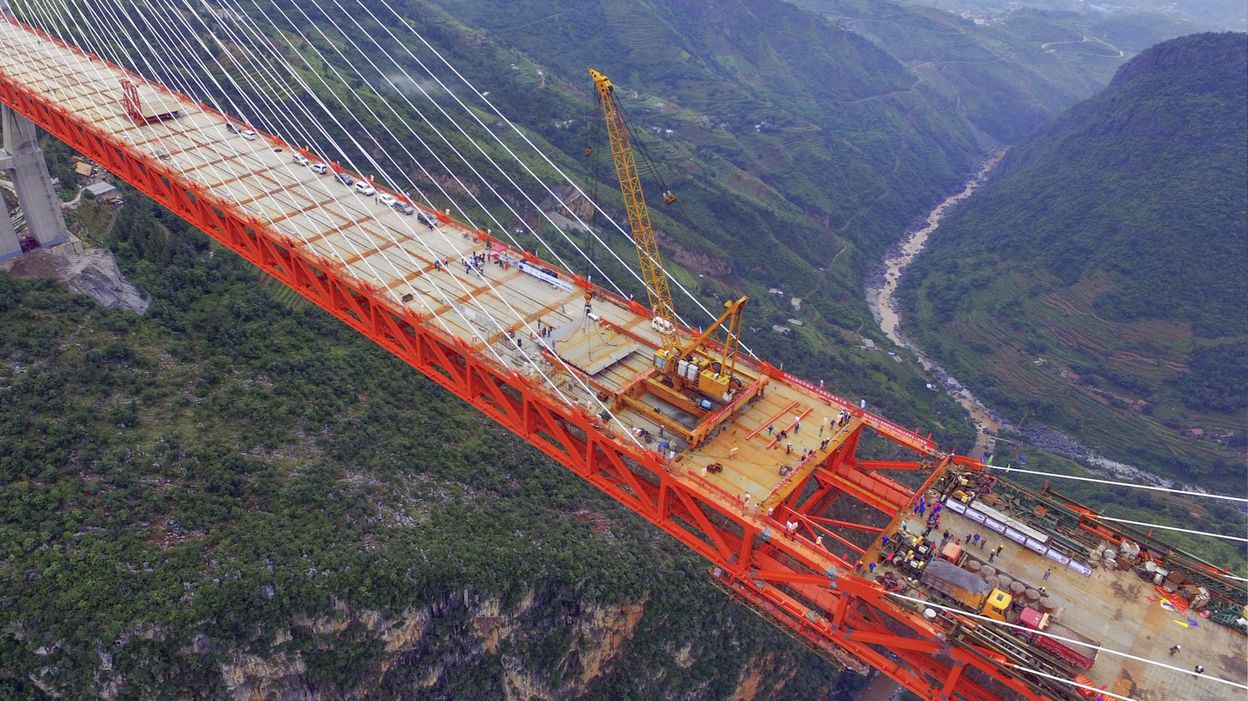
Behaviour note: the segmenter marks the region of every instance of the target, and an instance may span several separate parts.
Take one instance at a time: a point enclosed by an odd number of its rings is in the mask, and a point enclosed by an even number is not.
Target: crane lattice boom
[[[660,334],[666,348],[677,348],[676,317],[669,284],[649,212],[625,121],[614,95],[614,88],[608,77],[593,68],[589,68],[604,113],[613,160],[633,237],[638,248],[641,270],[650,304],[655,328]]]

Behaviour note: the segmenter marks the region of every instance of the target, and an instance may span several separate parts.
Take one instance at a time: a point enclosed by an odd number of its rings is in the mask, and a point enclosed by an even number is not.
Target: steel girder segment
[[[318,258],[292,240],[276,233],[174,172],[62,113],[55,105],[45,104],[16,84],[0,79],[0,99],[31,118],[44,129],[98,162],[198,228],[462,398],[545,453],[715,561],[725,561],[740,554],[743,537],[726,535],[708,517],[722,507],[708,505],[704,497],[671,479],[658,455],[616,439],[600,422],[583,411],[552,400],[514,372],[483,361],[463,342],[424,325],[422,317],[385,302],[383,292],[346,276],[338,264]],[[733,518],[718,512],[721,523]],[[748,530],[738,523],[737,533]]]
[[[781,559],[772,559],[773,549],[759,549],[755,562],[766,565],[738,577],[722,570],[711,572],[727,590],[787,626],[818,651],[829,652],[826,644],[829,640],[857,660],[866,662],[926,699],[966,699],[970,701],[996,701],[1010,691],[1019,699],[1043,699],[1047,696],[1001,669],[1001,658],[990,651],[966,643],[951,644],[942,640],[943,632],[916,612],[897,605],[870,582],[851,575],[835,576],[785,573]],[[974,669],[982,684],[966,675],[968,669]],[[996,683],[992,689],[985,687],[984,683]]]
[[[864,460],[859,462],[859,467],[864,470],[894,470],[905,471],[928,470],[935,466],[929,461],[902,461]]]
[[[798,496],[804,493],[803,489],[795,489],[789,503],[790,508],[807,515],[818,515],[830,499],[839,493],[847,493],[868,504],[880,512],[892,515],[909,503],[913,498],[914,492],[877,471],[896,465],[904,466],[909,469],[926,469],[917,466],[922,463],[871,461],[860,460],[856,453],[865,424],[861,424],[829,457],[822,468],[812,473],[818,485],[815,491],[798,505]]]

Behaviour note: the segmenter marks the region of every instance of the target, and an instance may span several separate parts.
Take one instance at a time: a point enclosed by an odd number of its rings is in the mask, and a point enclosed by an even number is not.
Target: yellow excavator
[[[642,275],[650,305],[652,327],[659,337],[661,346],[654,351],[653,362],[657,377],[650,383],[654,392],[688,413],[699,416],[712,409],[714,404],[696,395],[701,394],[717,403],[730,402],[743,385],[742,379],[735,374],[743,311],[748,298],[744,296],[725,303],[723,313],[701,333],[684,338],[675,311],[668,279],[644,194],[628,127],[609,78],[593,68],[588,68],[605,118],[612,157],[632,234],[637,248]],[[726,332],[721,351],[716,353],[707,345],[721,327]],[[663,192],[664,201],[670,204],[676,200],[674,193]]]

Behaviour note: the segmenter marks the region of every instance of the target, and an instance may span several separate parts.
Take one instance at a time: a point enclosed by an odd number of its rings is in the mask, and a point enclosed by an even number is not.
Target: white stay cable
[[[233,9],[240,31],[236,35],[223,20],[219,22],[221,28],[238,47],[250,47],[251,52],[264,53],[272,48],[267,46],[272,38],[265,35],[240,8]],[[509,229],[495,218],[488,207],[478,199],[471,189],[441,158],[437,152],[417,133],[409,128],[418,141],[443,168],[485,215],[520,249],[519,243],[511,236]],[[391,136],[412,162],[416,164],[426,176],[474,229],[479,228],[468,213],[425,167],[389,129],[387,125],[378,118],[378,122]],[[289,62],[283,61],[282,65],[290,74],[297,86],[313,99],[321,109],[327,112],[334,123],[346,133],[358,150],[363,150],[338,119],[334,117],[326,104],[320,100],[296,69]],[[330,142],[339,152],[344,160],[350,164],[352,160],[333,136],[329,133],[299,100],[293,101],[310,121],[319,128],[324,139]],[[271,80],[281,84],[288,90],[283,81],[265,62],[258,61],[250,54],[246,57],[266,78],[266,84]],[[319,83],[332,94],[334,89],[317,74],[315,68],[300,54],[300,59],[308,71],[316,75]],[[431,201],[409,177],[408,181],[431,210],[436,209]],[[386,157],[397,172],[404,172],[403,168],[394,161],[393,157],[386,153]],[[356,99],[371,115],[376,116],[371,107],[357,95]],[[284,43],[298,55],[300,50],[283,36]],[[293,128],[303,130],[300,120],[292,120]],[[337,78],[345,84],[345,79],[334,68],[330,67]],[[359,118],[354,117],[361,130],[367,131]],[[324,60],[311,42],[303,40]],[[396,117],[402,118],[387,102],[387,106]],[[356,71],[362,80],[367,79]]]
[[[556,261],[563,268],[570,271],[573,269],[554,248],[550,246],[534,228],[530,226],[511,204],[495,187],[491,179],[482,174],[467,156],[441,131],[415,106],[405,92],[369,58],[368,54],[360,49],[351,37],[335,24],[336,28],[356,50],[361,58],[369,64],[383,80],[387,82],[415,113],[419,119],[426,123],[439,136],[442,141],[494,196],[524,227]],[[540,215],[556,229],[566,242],[584,257],[588,258],[576,242],[559,228],[548,214],[538,206],[536,202],[483,150],[478,141],[470,135],[456,122],[444,114],[455,128],[512,186]],[[308,21],[326,45],[328,45],[359,78],[367,84],[372,84],[356,65],[357,61],[348,58],[324,32],[319,25],[313,24],[302,9],[295,5],[295,9]],[[360,96],[356,94],[356,100],[368,110],[375,120],[406,153],[404,141],[397,136],[382,119],[380,119]],[[299,30],[295,29],[295,33],[320,57],[339,80],[343,80],[341,74],[326,58],[317,46],[317,42],[311,40]],[[421,139],[405,118],[397,112],[390,102],[382,97],[381,102],[388,111],[395,116],[408,132],[419,140]],[[478,201],[478,205],[485,213],[503,232],[516,248],[522,248],[512,235],[508,227],[498,222],[491,212]],[[439,162],[476,201],[475,197],[454,172],[440,157],[434,150],[424,145]],[[614,281],[591,260],[591,264],[607,284],[623,297],[624,292]],[[277,6],[276,11],[290,23],[290,18]],[[424,88],[408,76],[409,80],[424,93]],[[283,41],[294,48],[283,35]],[[396,170],[403,171],[396,164]]]
[[[576,241],[565,232],[554,221],[497,161],[481,146],[480,139],[473,136],[439,104],[420,82],[413,78],[402,65],[395,61],[359,23],[353,16],[334,0],[335,4],[365,36],[369,37],[380,53],[387,58],[399,71],[475,149],[512,187],[544,219],[555,229],[565,242],[572,246],[593,268],[601,278],[621,296],[626,295],[617,283],[589,257]],[[408,96],[370,57],[368,51],[358,45],[351,35],[342,28],[315,0],[310,1],[345,39],[360,57],[366,61],[395,91],[406,104],[427,123],[432,124]],[[467,158],[460,154],[451,142],[444,137],[444,142],[457,153],[463,161],[491,190],[508,208],[517,219],[522,222],[526,230],[541,243],[544,248],[552,254],[564,269],[573,270],[544,239],[534,227],[529,226],[501,195],[496,192],[487,178],[480,174]],[[342,58],[345,65],[349,66],[363,79],[364,77],[352,61],[328,39],[324,33],[301,8],[295,5],[295,9],[307,20],[333,50]],[[547,187],[547,192],[566,209],[566,205]],[[634,277],[641,278],[633,271]],[[529,175],[536,178],[530,170]],[[538,184],[545,185],[538,179]],[[631,268],[624,267],[631,272]]]
[[[983,622],[995,624],[1034,635],[1039,635],[1092,650],[1103,652],[1139,662],[1186,674],[1194,674],[1191,670],[1177,667],[1169,664],[1079,640],[1002,621],[898,593],[885,592],[889,596],[927,607],[942,610]],[[1199,677],[1244,690],[1248,690],[1248,685],[1216,677],[1203,672]]]
[[[66,88],[75,93],[75,97],[82,100],[84,105],[90,105],[95,102],[95,93],[88,91],[89,85],[98,84],[100,93],[120,90],[120,76],[105,66],[94,67],[89,74],[77,73],[67,76],[66,71],[74,67],[61,64],[57,59],[49,58],[49,63],[60,66],[56,73],[61,80],[59,88]],[[26,13],[20,17],[12,15],[33,28],[49,36],[63,36],[67,43],[74,44],[73,32],[61,24],[65,19],[58,21],[59,13],[47,7],[39,6],[39,0],[31,0],[24,9]],[[163,135],[159,131],[154,134],[155,139],[144,139],[136,142],[130,133],[121,134],[122,139],[136,148],[154,141],[162,147],[166,146]],[[91,38],[80,32],[85,44],[84,49],[102,57],[108,56],[104,48],[91,46]],[[4,26],[12,37],[17,37],[17,28],[6,22]],[[121,62],[114,60],[115,64],[121,66]]]
[[[148,59],[148,56],[161,63],[163,70],[174,78],[173,87],[187,95],[195,91],[187,89],[187,85],[178,85],[176,77],[179,72],[161,59],[161,53],[153,48],[146,40],[144,32],[135,27],[134,34],[142,38],[147,45],[146,49],[139,48],[130,38],[130,34],[123,32],[119,33],[111,31],[111,27],[115,24],[119,25],[116,16],[112,14],[112,8],[104,2],[94,6],[111,15],[112,23],[95,14],[93,6],[88,5],[86,9],[94,15],[94,20],[85,23],[88,31],[94,33],[97,27],[109,32],[112,36],[111,43],[124,50],[127,41],[132,45],[150,71],[157,72]],[[192,66],[188,67],[184,63],[185,74],[191,76],[199,85],[202,90],[206,90],[197,76],[205,74],[212,76],[211,72]],[[222,141],[237,157],[245,155],[236,148],[235,141],[230,139],[228,133],[222,128],[218,136]],[[319,203],[322,198],[308,192],[306,185],[295,176],[296,181],[311,201]],[[260,208],[260,214],[269,220],[270,226],[275,224],[266,209]],[[193,158],[201,156],[196,149],[186,150],[186,155]],[[335,249],[334,254],[340,264],[346,267],[346,263],[341,254]],[[353,242],[348,240],[353,253],[357,256],[361,253]],[[308,242],[301,231],[295,230],[294,232],[307,246]],[[128,61],[117,60],[119,65],[124,65],[128,62],[135,63],[132,56],[127,55]],[[172,126],[162,122],[159,126],[172,134]],[[265,191],[269,186],[261,182],[255,184],[261,192]],[[294,175],[293,171],[288,163],[282,165],[288,174]],[[163,33],[154,33],[157,40],[163,44]],[[258,177],[245,171],[243,177],[248,177],[254,180]],[[181,55],[185,52],[175,51],[171,54],[176,57]],[[237,105],[230,101],[235,111],[240,111]],[[110,41],[101,41],[104,46],[109,45]],[[327,195],[328,191],[322,189],[321,195]],[[170,37],[180,35],[171,32]],[[201,157],[201,161],[208,162]],[[317,185],[324,185],[318,181]]]
[[[94,34],[97,27],[107,29],[110,27],[110,23],[101,19],[89,5],[86,9],[94,15],[95,15],[94,20],[84,23],[87,28],[87,31]],[[237,157],[243,155],[234,146],[234,142],[229,140],[227,132],[222,128],[218,138],[223,137],[224,144],[227,144]],[[124,50],[125,42],[120,39],[117,34],[113,33],[111,42],[101,40],[101,45],[106,47],[111,43]],[[140,50],[136,45],[136,51],[143,57],[152,56],[159,58],[159,53],[151,49],[150,44],[147,51]],[[208,74],[211,78],[211,72],[199,70],[193,68],[189,70],[189,75],[193,76],[197,76],[201,74]],[[159,125],[151,125],[162,127],[168,132],[172,133],[172,127],[168,124],[162,123]],[[358,248],[355,247],[354,243],[348,240],[348,243],[356,255],[359,255]],[[195,149],[188,150],[186,155],[194,157],[199,155]],[[335,255],[339,260],[337,261],[345,267],[345,262],[337,251],[335,251]],[[175,84],[174,88],[184,92],[185,93],[190,93],[185,88],[185,86],[179,86]],[[115,58],[115,62],[119,65],[125,65],[129,61],[125,61]],[[304,239],[305,245],[308,245],[301,232],[295,231],[294,233],[302,239]],[[265,210],[261,209],[260,213],[268,219],[268,215]],[[313,196],[309,196],[312,201],[319,201],[319,198]],[[98,7],[102,9],[112,9],[102,4]],[[255,177],[250,174],[246,174],[242,177]],[[149,62],[149,70],[154,70]],[[260,188],[266,188],[266,185],[261,184]],[[238,111],[237,105],[234,105],[234,109]],[[142,32],[136,32],[141,36],[142,36]],[[289,171],[289,165],[285,166]],[[270,224],[272,225],[272,221],[270,217]],[[300,185],[304,187],[306,192],[306,186]],[[175,71],[173,75],[177,75]],[[145,57],[144,62],[147,62]],[[165,70],[168,70],[167,65]],[[170,36],[177,36],[175,34]],[[203,87],[201,82],[201,88]],[[99,38],[97,34],[97,39]]]
[[[262,106],[258,106],[247,97],[247,92],[231,78],[229,79],[234,83],[236,91],[242,96],[244,100],[248,102],[253,112],[262,117],[266,114],[266,109]],[[443,298],[444,304],[453,309],[459,314],[464,323],[465,328],[470,328],[471,326],[470,321],[464,317],[462,311],[457,306],[453,304],[451,300],[447,299],[444,293]],[[567,403],[570,403],[570,401],[557,386],[546,377],[547,382],[551,384],[553,390],[559,397]],[[498,355],[497,351],[492,346],[489,349],[491,353],[499,363],[505,366],[510,366],[505,359]],[[194,67],[190,67],[187,72],[191,75],[197,75],[203,72],[205,72],[211,75],[211,71],[206,71],[202,70],[202,66],[200,70]],[[489,315],[488,311],[483,310],[498,326],[500,333],[503,331],[502,327],[498,324],[497,320],[494,320],[492,315]],[[245,68],[236,64],[236,66],[242,73],[245,77],[249,75]],[[432,315],[433,311],[428,305],[426,301],[422,297],[421,302]],[[229,77],[230,74],[228,70],[218,62],[218,67]],[[353,242],[352,247],[355,252],[357,257],[364,259],[359,253]],[[178,56],[180,52],[173,50],[169,50],[168,53],[172,56]],[[452,275],[452,277],[457,283],[458,281],[465,294],[467,291],[456,277]],[[443,326],[449,333],[453,333],[446,326],[443,320],[439,319]],[[135,26],[135,32],[141,35],[143,33],[141,29]],[[181,32],[171,32],[169,36],[174,36],[181,35]],[[518,349],[526,358],[530,357],[521,349]],[[194,36],[194,30],[188,26],[188,29],[191,29],[191,35]],[[416,295],[420,294],[418,290],[412,290]],[[151,53],[156,54],[159,58],[159,53],[153,50]],[[223,52],[232,57],[232,53],[225,51]],[[475,303],[480,307],[480,302],[478,302],[474,299]],[[398,243],[391,238],[392,242],[398,245]],[[544,378],[545,376],[538,368],[538,372],[542,374]],[[237,110],[237,105],[234,105],[234,109]],[[289,168],[291,166],[287,165],[283,167]],[[438,287],[439,291],[442,289],[436,285],[433,286]],[[621,428],[626,428],[621,423]],[[385,231],[389,235],[389,229]],[[373,267],[369,264],[370,270]],[[411,286],[410,283],[408,283],[410,290]],[[402,220],[406,223],[407,223],[407,220]],[[256,91],[262,93],[264,91]],[[413,234],[412,238],[416,238]],[[412,264],[416,264],[414,260]],[[276,112],[276,108],[271,108],[275,110]],[[398,293],[391,293],[396,295]],[[635,442],[637,440],[633,437]],[[405,249],[402,250],[406,253]],[[349,237],[346,237],[349,241]],[[530,358],[530,364],[532,362]]]
[[[985,464],[986,468],[1008,473],[1013,472],[1053,478],[1102,484],[1118,487],[1123,487],[1214,499],[1233,501],[1243,503],[1248,503],[1248,498],[1231,496],[1208,492],[1172,488],[1109,480],[1104,479],[1031,470],[1005,466]]]
[[[73,93],[74,98],[81,99],[88,97],[82,82],[71,80],[70,67],[62,64],[58,61],[49,61],[41,70],[45,77],[56,77],[56,85],[51,88],[57,100],[63,99],[59,93],[62,89]],[[25,44],[24,38],[28,38],[32,33],[24,29],[19,29],[9,18],[23,22],[28,26],[50,35],[52,34],[29,20],[19,16],[0,1],[0,28],[5,36],[11,38],[14,47]],[[133,142],[125,134],[127,142]]]
[[[627,426],[606,407],[587,384],[577,374],[567,367],[566,362],[556,354],[552,354],[564,368],[568,377],[581,386],[587,396],[599,406],[600,410],[607,413],[625,434],[629,435],[632,440],[640,446],[640,442],[632,435]],[[482,279],[493,293],[519,321],[522,326],[530,331],[534,339],[538,337],[526,319],[513,307],[508,299],[496,289],[490,280],[482,275]],[[531,367],[543,377],[565,403],[572,405],[577,403],[568,398],[551,378],[546,375],[532,360],[526,351],[521,347],[516,349],[528,359]],[[500,334],[507,331],[490,312],[482,307],[480,300],[469,291],[458,278],[453,276],[454,280],[460,285],[465,295],[472,299],[474,304],[495,323]],[[373,167],[384,174],[384,169],[362,149],[360,149]],[[411,231],[411,238],[419,242],[427,247],[427,243]],[[438,233],[445,239],[447,234],[439,228]],[[410,255],[403,246],[398,246],[404,253]],[[287,64],[287,69],[294,73],[293,68]],[[347,131],[340,123],[339,127]],[[330,114],[331,119],[336,119]],[[448,239],[448,245],[452,245]],[[243,70],[245,76],[247,71]]]
[[[257,118],[267,121],[267,115],[273,113],[263,105],[258,105],[248,97],[248,92],[231,77],[228,69],[217,61],[218,67],[221,71],[234,86],[235,90],[243,100],[248,103],[249,111],[255,114]],[[345,235],[340,238],[351,246],[353,253],[369,266],[370,271],[373,271],[375,276],[380,278],[375,269],[367,260],[367,256],[363,255],[351,237]],[[168,46],[164,46],[164,42],[158,39],[167,54],[174,58],[175,61],[186,55],[194,55],[193,49],[189,51],[182,51],[175,47]],[[204,74],[212,76],[212,71],[205,66],[201,65],[197,66],[183,64],[186,73],[192,76],[196,76]],[[186,34],[172,27],[166,25],[163,29],[167,30],[167,36],[194,36],[198,41],[198,35],[188,26],[191,32]],[[340,198],[336,197],[330,203],[337,206],[344,219],[351,220],[355,217],[342,206]],[[228,97],[228,93],[217,83],[218,90],[230,103],[235,112],[244,113],[232,99]],[[155,56],[159,60],[161,53],[154,50],[149,47],[149,53]],[[200,89],[206,92],[210,92],[196,77],[195,81],[199,84]],[[135,33],[140,36],[144,36],[144,31],[138,27],[134,27]],[[320,198],[311,198],[313,201],[317,202],[323,213],[325,208],[320,203]],[[421,301],[428,311],[433,312],[432,308],[428,306],[427,301],[422,298]],[[284,163],[282,167],[289,171],[293,171],[293,168],[288,163]],[[342,227],[335,225],[333,228],[339,233],[344,233]],[[442,323],[444,330],[451,334],[451,329],[444,323]],[[398,293],[393,291],[389,291],[392,297],[397,299]],[[341,259],[341,256],[335,251],[344,267],[347,267],[345,261]],[[419,292],[408,283],[408,289],[414,292]],[[246,70],[236,64],[236,67],[246,75]],[[320,181],[314,181],[319,186],[323,188],[324,184]],[[321,194],[326,195],[331,195],[326,188]],[[155,36],[159,37],[166,34],[156,33]],[[257,90],[257,93],[263,95],[263,90]],[[201,41],[201,47],[206,50]],[[233,56],[227,50],[227,55]],[[153,15],[158,18],[162,15]],[[443,301],[448,301],[444,296]],[[299,234],[302,236],[301,232],[295,231]],[[215,79],[212,80],[216,83]]]
[[[1152,528],[1210,537],[1241,542],[1248,543],[1248,538],[1221,534],[1172,526],[1142,522],[1100,515],[1095,517],[1099,520],[1109,521]]]
[[[388,110],[402,121],[416,140],[443,169],[486,217],[519,249],[520,245],[512,236],[509,228],[497,220],[490,208],[479,199],[468,184],[445,162],[437,151],[397,113],[389,103],[383,101]],[[239,4],[233,3],[228,5],[234,15],[231,19],[236,22],[240,32],[236,35],[230,28],[227,22],[218,17],[218,24],[237,46],[252,46],[254,51],[263,53],[271,47],[273,37],[265,34]],[[461,205],[424,166],[422,160],[415,157],[402,140],[398,139],[384,122],[377,118],[378,124],[386,130],[411,161],[417,165],[429,180],[473,229],[481,228],[474,222],[472,217]],[[298,87],[315,102],[320,109],[325,110],[335,124],[341,128],[345,128],[307,82],[289,62],[284,59],[281,63]],[[302,53],[280,30],[275,28],[275,32],[286,46],[296,55],[307,70],[328,93],[335,94],[334,90]],[[339,71],[328,63],[315,44],[296,28],[292,30],[299,36],[343,85],[347,82]],[[333,144],[345,161],[352,162],[351,158],[332,135],[314,121],[321,130],[325,139]],[[263,73],[279,83],[284,82],[266,63],[248,57]],[[445,135],[435,129],[436,133],[449,148],[467,162]],[[371,107],[353,90],[350,94],[371,114],[376,115]],[[411,183],[430,209],[436,209],[431,201],[417,185]],[[478,175],[478,179],[506,205],[506,201],[501,198],[488,181]],[[404,172],[403,168],[396,163],[389,153],[385,154],[397,172]],[[349,132],[344,132],[357,148],[362,149]],[[295,101],[304,113],[311,116],[301,101]],[[367,131],[359,118],[351,115],[363,131]],[[367,83],[368,79],[356,69],[356,75]],[[428,122],[423,115],[418,113],[422,121]],[[276,10],[287,18],[278,6]],[[510,210],[514,216],[520,217],[514,210]],[[200,18],[206,29],[207,24]]]
[[[248,92],[241,86],[235,82],[235,88],[244,99],[249,102],[249,104],[256,113],[261,116],[272,113],[279,113],[279,108],[275,105],[271,105],[267,107],[262,105],[258,106],[247,97]],[[462,320],[463,320],[465,328],[471,328],[471,321],[465,317],[462,312],[457,306],[453,304],[453,301],[447,298],[444,291],[438,285],[434,284],[443,294],[443,303],[448,307],[455,310]],[[411,259],[410,253],[398,243],[398,241],[394,239],[392,234],[388,229],[383,227],[387,235],[391,240],[394,245],[399,246],[408,257],[410,262],[418,268],[419,270],[420,264]],[[251,72],[244,67],[235,62],[236,67],[244,77],[245,80],[250,80]],[[509,366],[505,359],[500,356],[492,346],[489,349],[499,363],[505,366]],[[552,383],[551,384],[554,390],[563,400],[567,401],[567,397]],[[409,227],[409,235],[411,239],[419,240],[410,229],[411,225],[405,218],[404,223]],[[452,279],[459,283],[462,291],[466,293],[468,292],[467,288],[463,286],[463,283],[456,277],[452,274]],[[486,311],[482,308],[482,312],[486,314],[493,320],[498,327],[500,333],[504,330],[493,317]],[[228,51],[228,47],[222,47],[222,52],[231,57],[232,62],[233,60],[233,53]],[[431,314],[433,311],[428,305],[426,301],[422,298],[421,302]],[[228,77],[230,72],[218,63],[219,66]],[[256,93],[263,96],[264,91],[256,87]],[[195,35],[194,29],[188,26],[187,29],[190,30],[192,35]],[[170,51],[170,55],[175,55],[179,52],[174,51]],[[474,302],[480,307],[480,302],[477,302],[474,298]],[[527,359],[528,355],[521,350],[521,353],[524,354]],[[196,73],[193,67],[191,70],[192,74]],[[418,290],[413,289],[414,293],[419,294]],[[141,31],[137,27],[135,31]],[[381,258],[386,259],[383,254]],[[443,324],[444,328],[446,328],[444,322]],[[546,381],[550,382],[548,377]],[[233,82],[232,78],[229,79]],[[262,96],[260,99],[264,99]],[[448,327],[448,332],[450,332]]]
[[[1123,701],[1137,701],[1135,699],[1072,680],[1063,678],[1027,667],[1010,663],[1012,668],[1032,674],[1044,678],[1089,691],[1094,693],[1093,698],[1111,697]]]
[[[631,234],[627,231],[586,194],[579,185],[535,144],[479,90],[450,63],[448,59],[420,34],[407,19],[399,15],[387,0],[380,0],[381,4],[409,31],[465,84],[497,116],[517,134],[587,202],[636,247],[636,243]],[[406,47],[406,43],[396,37],[385,22],[380,21],[363,0],[356,0],[362,9],[423,69],[471,116],[480,123],[474,112]],[[668,274],[670,281],[712,319],[718,318],[675,277]],[[611,248],[599,238],[593,228],[581,221],[580,217],[565,204],[564,206],[587,231],[628,270],[632,270],[631,266],[624,264]],[[493,131],[486,128],[487,132],[507,150],[527,170],[527,166]],[[753,357],[758,358],[747,345],[738,340],[739,345]]]

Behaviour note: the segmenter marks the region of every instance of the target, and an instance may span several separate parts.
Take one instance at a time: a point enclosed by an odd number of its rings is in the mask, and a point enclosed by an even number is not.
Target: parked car
[[[258,134],[254,131],[249,129],[241,132],[241,136],[245,139],[250,141],[254,141],[258,138]]]
[[[397,201],[393,206],[396,210],[405,215],[412,215],[415,211],[414,207],[406,202],[401,201]]]
[[[350,186],[354,184],[354,179],[346,173],[340,172],[334,172],[334,179],[346,186]]]
[[[376,194],[375,188],[365,180],[360,180],[355,183],[355,188],[358,193],[365,196],[372,196]]]
[[[294,156],[294,162],[302,166],[308,166],[310,163],[309,159],[301,154],[297,153]]]
[[[238,134],[242,132],[242,128],[235,124],[227,121],[226,127],[227,131],[233,134]]]
[[[328,168],[326,164],[321,162],[311,162],[308,166],[312,171],[318,174],[323,174],[327,172]]]
[[[398,201],[396,197],[388,193],[382,192],[377,195],[378,202],[389,207],[393,207]]]

